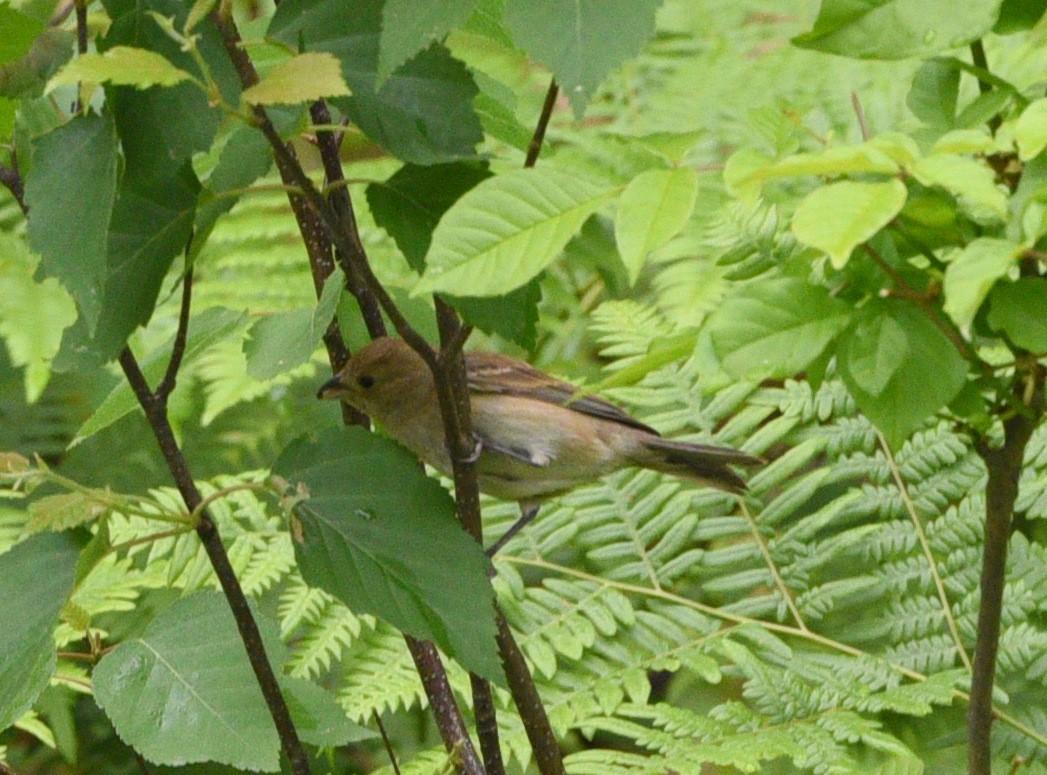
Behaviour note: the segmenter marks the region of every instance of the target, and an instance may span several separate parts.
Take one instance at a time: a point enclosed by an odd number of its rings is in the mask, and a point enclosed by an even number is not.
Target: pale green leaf
[[[116,46],[102,53],[89,52],[81,55],[70,62],[49,81],[46,91],[49,92],[62,85],[75,84],[82,81],[92,83],[108,83],[144,89],[156,86],[172,86],[193,78],[190,74],[176,67],[160,54],[144,49],[125,46]]]
[[[1015,123],[1014,130],[1014,138],[1018,148],[1020,157],[1023,161],[1027,161],[1038,155],[1047,145],[1047,98],[1040,98],[1031,102],[1023,111]]]
[[[329,53],[314,52],[297,55],[277,65],[256,84],[243,91],[242,98],[247,104],[256,105],[291,104],[315,101],[322,98],[350,95],[350,91],[342,75],[341,66],[337,59]]]
[[[995,282],[1017,265],[1020,246],[1007,240],[992,238],[980,238],[970,243],[966,248],[955,256],[946,268],[943,286],[945,312],[961,327],[970,323]]]
[[[845,181],[824,186],[810,193],[797,208],[792,224],[792,231],[800,241],[828,254],[834,267],[843,268],[855,247],[871,238],[896,216],[904,204],[907,194],[905,185],[897,179],[878,183]]]
[[[443,292],[468,296],[492,296],[505,294],[523,285],[552,262],[589,216],[613,197],[617,190],[598,186],[562,170],[547,166],[535,169],[517,170],[485,180],[461,197],[447,212],[436,227],[426,259],[426,271],[412,293]]]
[[[918,181],[927,186],[940,186],[956,196],[975,218],[1005,219],[1007,215],[1007,196],[996,184],[995,173],[985,162],[954,154],[935,154],[921,159],[912,166],[911,172]]]
[[[993,138],[984,131],[977,129],[956,129],[943,135],[933,144],[931,154],[991,154],[1000,150]]]
[[[697,173],[690,167],[668,170],[651,170],[636,177],[624,190],[618,204],[615,226],[615,236],[622,259],[629,273],[630,282],[635,282],[647,256],[652,250],[662,246],[685,226],[694,208],[698,187]]]
[[[899,164],[888,154],[871,142],[865,145],[837,147],[828,149],[819,153],[799,154],[786,157],[770,166],[755,170],[751,174],[751,180],[764,181],[778,178],[802,176],[825,176],[829,177],[862,173],[892,175],[899,171]],[[736,185],[744,185],[748,180],[744,178],[736,181]],[[881,138],[880,143],[886,144]]]

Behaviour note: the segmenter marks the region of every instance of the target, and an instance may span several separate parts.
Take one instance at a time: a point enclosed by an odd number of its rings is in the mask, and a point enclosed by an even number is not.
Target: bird
[[[536,516],[541,502],[624,467],[638,467],[663,472],[735,494],[744,493],[747,484],[730,466],[753,466],[762,463],[759,458],[728,448],[667,439],[614,404],[545,373],[519,359],[493,352],[471,351],[464,354],[471,409],[471,429],[477,443],[478,489],[499,499],[518,501],[523,516],[486,552],[491,557]],[[383,427],[390,436],[442,474],[451,475],[452,466],[432,372],[423,358],[403,339],[380,336],[361,348],[337,374],[319,388],[317,398],[343,400]]]

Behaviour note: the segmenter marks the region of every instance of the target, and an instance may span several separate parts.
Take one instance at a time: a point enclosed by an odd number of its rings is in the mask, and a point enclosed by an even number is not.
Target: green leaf
[[[1047,308],[1047,280],[1039,278],[1021,278],[1015,282],[996,283],[989,298],[990,308],[987,321],[992,329],[1006,334],[1014,344],[1037,354],[1047,353],[1047,317],[1044,313]]]
[[[331,593],[356,612],[376,614],[408,634],[431,641],[470,670],[500,685],[505,685],[495,645],[493,592],[487,577],[489,563],[480,546],[458,525],[451,496],[434,480],[427,477],[409,452],[391,441],[359,428],[335,428],[295,441],[283,451],[272,472],[287,482],[293,494],[302,485],[308,499],[296,506],[292,531],[298,564],[306,581]]]
[[[994,171],[984,162],[953,154],[940,153],[919,159],[911,168],[912,175],[921,183],[927,186],[940,186],[956,196],[975,219],[1005,220],[1007,214],[1007,196],[996,184]]]
[[[851,313],[848,305],[830,296],[824,288],[791,278],[778,278],[741,286],[735,293],[727,297],[706,322],[714,350],[728,373],[737,378],[782,378],[793,377],[818,358],[829,344],[846,327]]]
[[[933,127],[952,127],[955,123],[960,77],[960,70],[948,62],[935,58],[923,63],[913,77],[912,86],[907,97],[906,103],[915,116],[926,124]]]
[[[243,327],[246,321],[246,314],[215,307],[203,311],[191,319],[183,365],[189,365],[207,349],[221,339],[232,336]],[[71,444],[76,444],[107,427],[138,407],[138,402],[126,380],[121,380],[95,411],[81,426]],[[173,336],[165,345],[151,352],[139,362],[148,383],[154,387],[164,374],[173,343]]]
[[[946,268],[943,286],[945,312],[961,327],[969,325],[994,283],[1016,266],[1021,247],[1010,241],[992,238],[980,238],[975,240],[953,258]]]
[[[950,402],[961,390],[966,380],[967,363],[936,325],[915,305],[900,299],[872,300],[860,310],[837,344],[837,355],[842,378],[859,407],[882,432],[891,446],[896,449],[935,412]]]
[[[991,30],[997,19],[999,1],[956,3],[952,0],[823,0],[813,30],[793,38],[794,44],[819,51],[860,59],[900,59],[923,56],[965,45],[981,37]]]
[[[20,59],[29,52],[36,38],[46,29],[45,25],[25,15],[6,4],[0,4],[0,29],[4,33],[0,38],[0,65]]]
[[[834,267],[841,268],[846,264],[854,248],[872,237],[898,214],[905,202],[907,194],[905,185],[896,179],[880,183],[845,181],[828,185],[814,190],[802,201],[793,217],[792,230],[800,241],[828,254]]]
[[[441,42],[449,31],[465,22],[473,12],[478,0],[431,0],[421,4],[413,0],[386,0],[382,13],[382,29],[380,41],[377,74],[378,83],[384,81],[399,67],[417,53],[435,42]]]
[[[392,237],[412,268],[421,274],[425,268],[425,256],[431,244],[433,232],[444,213],[462,196],[481,182],[491,176],[486,163],[465,162],[425,166],[406,164],[383,183],[370,183],[366,190],[367,201],[376,223]]]
[[[119,736],[152,763],[176,766],[194,762],[213,761],[251,770],[275,771],[279,769],[279,739],[227,602],[220,592],[201,592],[177,601],[160,612],[139,637],[124,641],[102,658],[93,671],[94,698],[110,718]]]
[[[485,296],[502,295],[525,284],[552,262],[589,216],[609,200],[616,193],[549,166],[542,168],[512,171],[482,182],[457,201],[441,220],[433,235],[433,241],[426,259],[426,270],[413,293],[440,292]]]
[[[655,31],[655,14],[661,0],[506,0],[505,23],[515,43],[535,59],[549,68],[571,103],[576,116],[580,117],[595,90],[616,67],[637,54]]]
[[[267,380],[307,362],[311,358],[333,318],[346,279],[342,270],[337,268],[326,280],[321,296],[315,309],[300,309],[270,315],[262,318],[253,325],[243,347],[247,362],[247,373],[257,380]]]
[[[253,105],[293,104],[314,101],[324,98],[348,95],[350,90],[342,77],[340,63],[328,53],[305,53],[293,57],[277,65],[256,84],[245,90],[241,96],[245,103]]]
[[[616,242],[632,283],[636,281],[647,255],[653,250],[662,246],[682,230],[690,217],[697,197],[698,179],[696,171],[690,167],[668,170],[651,170],[636,177],[624,190],[619,201],[615,224]]]
[[[269,27],[269,35],[299,51],[301,44],[311,51],[325,51],[340,59],[344,76],[353,96],[333,101],[365,134],[400,159],[419,164],[434,164],[475,156],[475,147],[483,138],[482,128],[471,102],[479,90],[464,64],[452,57],[444,45],[435,44],[422,51],[400,67],[379,87],[377,81],[380,37],[382,29],[382,0],[357,0],[350,4],[336,0],[285,0],[280,3]]]
[[[742,187],[751,182],[761,182],[778,178],[802,176],[836,176],[861,173],[893,175],[899,172],[899,164],[871,142],[867,144],[858,146],[845,146],[830,148],[818,153],[803,153],[786,157],[771,165],[757,166],[747,175],[741,176],[735,175],[733,185]]]
[[[78,547],[72,538],[62,533],[44,533],[30,538],[0,555],[0,620],[6,624],[0,630],[0,729],[6,729],[26,712],[49,681],[55,666],[55,645],[52,633],[62,607],[68,598],[73,583]]]
[[[71,298],[53,277],[37,282],[32,276],[39,259],[32,255],[22,241],[13,235],[0,233],[0,335],[4,338],[12,364],[26,367],[25,386],[27,400],[31,402],[37,399],[49,380],[51,360],[58,351],[63,330],[76,320],[76,310]]]
[[[37,97],[41,94],[48,80],[72,56],[74,36],[68,30],[48,28],[36,37],[27,53],[21,57],[0,65],[0,96],[16,98],[26,97],[30,98]]]
[[[149,50],[124,46],[116,46],[102,53],[84,53],[69,63],[51,79],[46,88],[47,93],[60,86],[74,84],[81,81],[131,86],[140,89],[146,89],[155,86],[172,86],[193,78],[190,74],[176,67],[161,55]]]
[[[1002,35],[1028,30],[1034,27],[1047,11],[1047,2],[1043,0],[1002,0],[999,17],[993,29],[995,33]]]
[[[279,682],[296,728],[303,742],[320,747],[331,748],[375,738],[377,733],[350,721],[332,694],[306,679],[281,674]]]
[[[93,332],[101,310],[108,244],[108,226],[115,199],[117,164],[117,144],[115,128],[111,119],[91,114],[78,116],[38,139],[34,145],[34,163],[27,177],[25,195],[29,210],[28,225],[31,248],[43,257],[43,272],[59,280],[75,299],[88,329]]]
[[[488,334],[496,334],[531,351],[536,347],[537,339],[538,307],[542,294],[538,277],[503,296],[489,297],[465,297],[447,296],[443,298],[455,307],[465,322]]]
[[[1047,146],[1047,98],[1039,98],[1031,102],[1021,113],[1014,125],[1014,139],[1018,147],[1020,157],[1023,161],[1027,161],[1036,156]]]

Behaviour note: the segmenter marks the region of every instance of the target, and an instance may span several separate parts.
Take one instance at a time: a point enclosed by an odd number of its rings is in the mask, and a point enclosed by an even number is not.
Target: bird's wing
[[[656,435],[657,431],[640,422],[613,404],[595,395],[579,393],[579,389],[568,383],[556,379],[515,358],[495,353],[473,352],[465,355],[470,390],[477,393],[500,394],[527,398],[567,408],[580,413],[614,422]]]

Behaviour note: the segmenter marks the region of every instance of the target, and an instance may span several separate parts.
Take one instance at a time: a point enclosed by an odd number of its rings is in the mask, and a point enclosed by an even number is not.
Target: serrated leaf
[[[145,49],[126,46],[115,46],[102,53],[85,53],[72,60],[50,80],[45,91],[49,92],[60,86],[75,84],[82,81],[93,83],[109,83],[143,89],[155,86],[172,86],[193,78],[190,74],[178,68],[160,54]]]
[[[30,517],[25,530],[32,532],[40,532],[45,530],[58,531],[64,530],[92,520],[102,515],[107,510],[97,500],[83,493],[77,492],[50,495],[35,499],[29,506]]]
[[[522,49],[551,70],[570,101],[576,116],[581,116],[592,94],[613,69],[637,54],[655,30],[655,14],[661,0],[507,0],[505,10],[505,23],[515,43]]]
[[[117,151],[116,131],[111,119],[91,114],[78,116],[34,142],[34,163],[27,177],[25,195],[29,211],[28,222],[30,246],[43,257],[43,271],[58,279],[74,298],[89,330],[93,330],[100,314],[108,248],[108,227],[116,193]]]
[[[0,555],[0,620],[7,624],[0,629],[0,729],[6,729],[26,712],[46,685],[54,670],[55,662],[55,645],[52,633],[62,607],[69,595],[73,583],[78,547],[68,535],[59,533],[46,533],[29,538]]]
[[[418,3],[413,0],[386,0],[382,13],[383,22],[379,48],[377,79],[379,83],[385,80],[400,66],[416,54],[433,43],[442,41],[448,32],[466,21],[473,11],[479,0],[431,0],[425,3]]]
[[[800,241],[828,254],[834,267],[841,268],[846,264],[854,248],[872,237],[899,213],[908,195],[905,185],[896,179],[880,183],[845,181],[828,185],[814,190],[802,201],[793,217],[792,231]]]
[[[409,452],[391,441],[359,428],[335,428],[295,441],[284,450],[272,470],[296,491],[301,486],[309,497],[295,508],[292,527],[295,551],[304,580],[334,595],[355,612],[375,614],[408,634],[431,641],[470,670],[502,686],[505,682],[496,649],[493,592],[487,577],[489,563],[479,545],[458,525],[452,498],[436,481],[427,477]]]
[[[892,448],[896,449],[935,412],[950,402],[963,387],[967,373],[967,363],[933,322],[914,304],[899,299],[873,300],[862,308],[847,331],[841,336],[837,350],[842,378],[860,408],[884,434]],[[875,352],[876,347],[886,347],[885,351]],[[891,331],[885,340],[884,330]]]
[[[991,30],[997,20],[999,2],[976,2],[959,4],[949,0],[824,0],[812,30],[793,38],[794,45],[852,58],[895,59],[922,56],[968,44]]]
[[[243,326],[246,320],[246,314],[216,307],[207,309],[191,319],[183,365],[187,365],[213,344],[224,338],[232,335]],[[121,380],[95,411],[79,428],[72,444],[76,444],[107,427],[138,407],[138,402],[126,380]],[[153,351],[139,362],[143,372],[150,385],[154,387],[164,374],[173,342],[173,337],[163,346]]]
[[[1021,247],[1010,241],[992,238],[979,238],[971,243],[953,258],[946,268],[943,285],[945,312],[961,327],[969,324],[996,281],[1007,274],[1009,270],[1016,266]]]
[[[95,699],[110,718],[119,736],[152,763],[177,766],[194,762],[213,761],[251,770],[275,771],[279,769],[279,737],[247,657],[227,600],[218,592],[202,592],[177,601],[159,613],[139,637],[127,640],[105,655],[92,672]]]
[[[314,101],[324,98],[349,95],[350,91],[342,76],[340,63],[331,54],[320,52],[299,54],[277,65],[256,84],[243,91],[242,98],[247,104],[256,105],[291,104]]]
[[[795,376],[821,355],[828,345],[847,325],[851,311],[847,304],[830,296],[824,288],[790,278],[780,278],[746,285],[725,299],[706,324],[715,351],[727,373],[739,378],[783,378]]]
[[[632,283],[636,281],[647,255],[653,250],[662,246],[683,229],[694,208],[698,189],[698,174],[690,167],[668,170],[650,170],[634,178],[624,190],[618,203],[615,225],[616,242]]]
[[[617,192],[593,184],[558,169],[547,167],[511,172],[483,181],[457,201],[441,220],[435,231],[426,262],[426,270],[412,294],[439,292],[475,296],[493,296],[505,294],[525,284],[552,262],[589,216],[609,200]]]
[[[989,297],[990,308],[987,321],[992,329],[1006,334],[1014,344],[1037,354],[1047,353],[1047,299],[1047,280],[1039,278],[1021,278],[1013,283],[1005,282],[996,284]]]

